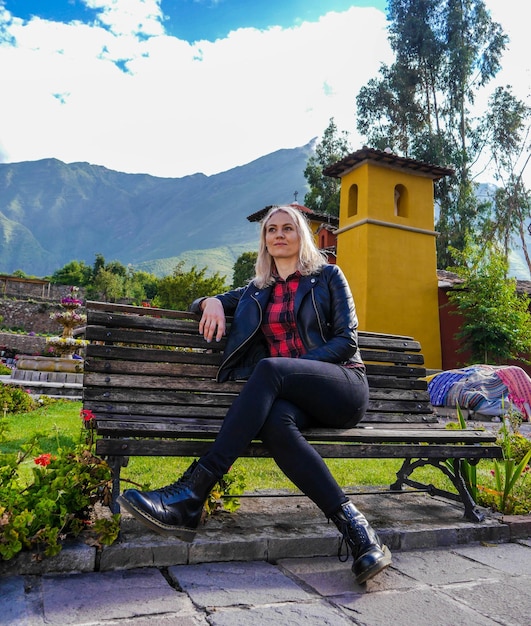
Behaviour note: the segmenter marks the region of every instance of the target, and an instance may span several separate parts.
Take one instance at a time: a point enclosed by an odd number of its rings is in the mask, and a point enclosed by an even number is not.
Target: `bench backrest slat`
[[[213,424],[219,423],[242,386],[242,382],[217,383],[215,379],[226,340],[208,345],[198,333],[198,321],[192,313],[88,302],[86,336],[92,343],[87,347],[84,374],[84,408],[94,411],[100,425],[106,420],[121,420],[125,416],[133,416],[135,422],[179,419],[206,420],[211,419]],[[425,424],[436,421],[429,399],[420,344],[410,337],[360,332],[359,337],[360,348],[366,365],[370,391],[370,402],[365,423],[380,424]]]

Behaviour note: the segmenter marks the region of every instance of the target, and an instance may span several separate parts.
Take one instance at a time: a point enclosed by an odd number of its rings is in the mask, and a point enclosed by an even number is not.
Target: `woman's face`
[[[298,260],[300,244],[300,238],[295,223],[288,213],[280,210],[274,213],[269,219],[266,224],[265,231],[265,244],[270,255],[276,260],[289,260],[296,263]]]

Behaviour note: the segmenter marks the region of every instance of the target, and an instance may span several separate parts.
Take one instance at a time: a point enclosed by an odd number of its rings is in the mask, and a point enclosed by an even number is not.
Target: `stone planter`
[[[35,356],[23,355],[18,358],[16,368],[18,370],[26,370],[46,372],[51,372],[74,373],[79,374],[83,372],[83,360],[61,357],[55,357]]]

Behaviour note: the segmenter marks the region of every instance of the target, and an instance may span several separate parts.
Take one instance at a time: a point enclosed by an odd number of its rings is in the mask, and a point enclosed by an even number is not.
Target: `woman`
[[[357,318],[351,293],[343,274],[337,266],[328,264],[315,245],[309,225],[299,211],[289,206],[272,208],[262,222],[255,278],[246,286],[218,296],[199,299],[190,308],[201,315],[199,330],[207,342],[219,341],[225,333],[227,314],[234,317],[218,376],[219,381],[247,379],[245,386],[228,411],[216,440],[206,454],[192,465],[176,483],[154,491],[126,490],[119,499],[120,504],[136,518],[160,533],[182,535],[198,526],[204,502],[212,488],[253,439],[260,438],[284,474],[336,524],[354,557],[352,569],[358,583],[363,583],[389,565],[392,557],[365,518],[346,497],[320,456],[301,434],[300,430],[309,427],[352,427],[362,419],[368,405],[368,386],[357,342]]]

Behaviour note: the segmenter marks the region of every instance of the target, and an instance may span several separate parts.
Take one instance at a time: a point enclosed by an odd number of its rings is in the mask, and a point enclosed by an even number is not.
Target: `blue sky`
[[[356,134],[355,101],[358,90],[377,74],[381,63],[393,62],[388,42],[385,0],[0,0],[0,120],[0,162],[17,162],[53,157],[68,163],[84,161],[119,171],[177,177],[200,172],[211,174],[233,168],[280,149],[301,146],[322,134],[332,116],[340,129],[350,133],[353,150],[361,146],[364,140]],[[531,3],[519,3],[517,12],[511,8],[517,0],[484,0],[495,18],[512,39],[497,84],[512,84],[518,97],[528,98],[531,88],[527,26],[531,15]],[[487,104],[478,98],[478,109]]]
[[[169,32],[190,42],[204,38],[212,41],[224,37],[233,29],[249,27],[264,29],[272,26],[293,27],[305,21],[314,22],[325,13],[331,11],[344,11],[353,6],[365,7],[370,6],[385,10],[386,0],[360,0],[356,1],[346,0],[288,0],[232,0],[210,1],[185,0],[180,2],[175,0],[166,0],[161,3],[162,9],[169,18]]]
[[[385,12],[386,0],[215,0],[161,0],[160,5],[165,17],[165,30],[172,35],[190,42],[206,39],[212,41],[227,36],[230,31],[240,28],[253,27],[259,29],[265,29],[273,26],[292,27],[305,21],[316,21],[324,14],[330,11],[344,11],[353,6],[364,7],[376,7]],[[99,12],[81,0],[4,0],[7,9],[22,18],[29,19],[35,16],[45,19],[66,22],[77,20],[87,23],[94,22]]]

